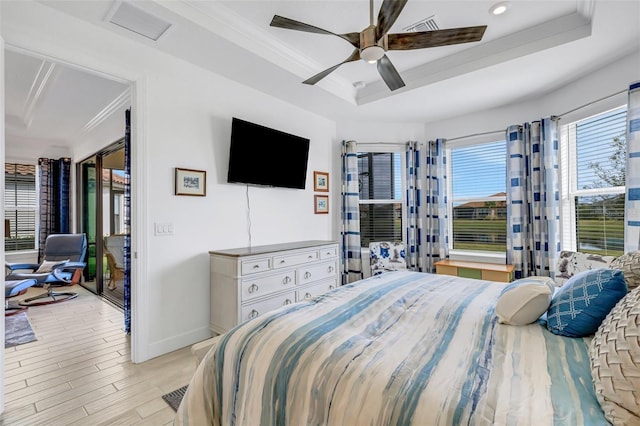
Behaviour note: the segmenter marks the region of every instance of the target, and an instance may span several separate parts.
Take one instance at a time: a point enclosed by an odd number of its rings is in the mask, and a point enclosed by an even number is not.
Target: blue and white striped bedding
[[[542,325],[514,326],[497,324],[494,311],[495,302],[504,285],[492,282],[414,272],[392,272],[345,286],[317,298],[284,307],[237,327],[220,337],[198,368],[176,415],[175,424],[182,425],[507,425],[598,425],[607,424],[593,391],[588,352],[589,339],[561,337],[551,334]]]

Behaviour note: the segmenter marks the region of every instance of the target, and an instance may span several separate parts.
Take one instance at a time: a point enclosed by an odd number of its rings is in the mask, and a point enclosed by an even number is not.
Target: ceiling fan
[[[342,65],[346,63],[362,59],[370,63],[377,63],[377,70],[389,88],[392,92],[406,85],[385,52],[391,50],[409,50],[457,44],[478,41],[482,39],[486,26],[465,27],[439,30],[407,33],[387,34],[390,29],[400,14],[408,0],[383,0],[375,25],[373,18],[373,0],[370,0],[370,25],[360,32],[338,34],[304,23],[277,15],[273,17],[269,26],[300,31],[337,36],[345,40],[355,47],[353,53],[345,60],[317,74],[302,83],[311,85],[315,84]]]

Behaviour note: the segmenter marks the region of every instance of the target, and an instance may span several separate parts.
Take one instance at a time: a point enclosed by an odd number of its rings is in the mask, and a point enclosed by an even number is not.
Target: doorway
[[[80,231],[86,233],[88,241],[87,264],[84,273],[83,286],[95,294],[101,296],[120,308],[124,310],[124,277],[125,265],[124,238],[130,231],[127,226],[129,222],[125,216],[125,187],[126,183],[125,164],[125,140],[121,139],[77,164],[78,188],[78,220]]]

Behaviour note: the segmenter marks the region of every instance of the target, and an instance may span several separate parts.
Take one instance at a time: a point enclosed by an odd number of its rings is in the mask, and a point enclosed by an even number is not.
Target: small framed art
[[[315,195],[314,198],[314,213],[317,214],[328,214],[329,210],[328,205],[329,201],[329,197],[326,195]]]
[[[206,171],[179,168],[175,168],[175,195],[204,196],[206,195]]]
[[[320,192],[329,192],[329,174],[325,172],[314,171],[314,190]]]

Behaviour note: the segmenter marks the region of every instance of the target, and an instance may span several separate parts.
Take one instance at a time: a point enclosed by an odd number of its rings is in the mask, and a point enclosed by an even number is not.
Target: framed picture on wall
[[[206,171],[179,168],[175,168],[175,195],[204,196],[206,195]]]
[[[329,197],[326,195],[315,195],[314,198],[314,213],[317,214],[328,214],[329,210],[328,205],[329,201]]]
[[[314,190],[320,192],[329,192],[329,174],[325,172],[314,171]]]

